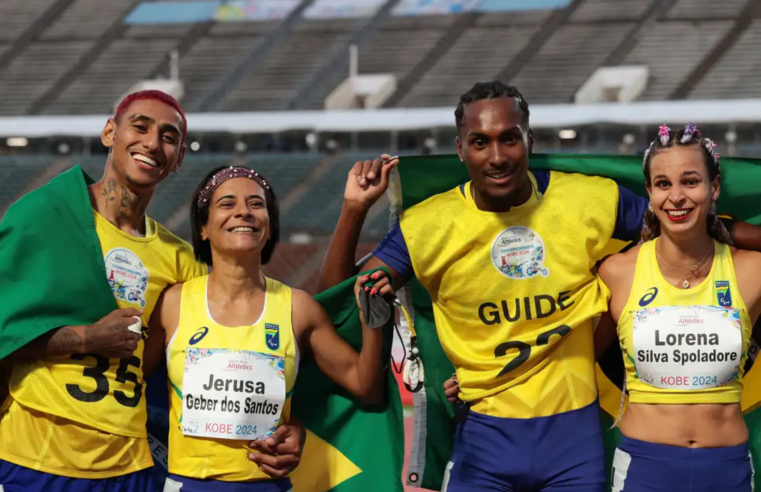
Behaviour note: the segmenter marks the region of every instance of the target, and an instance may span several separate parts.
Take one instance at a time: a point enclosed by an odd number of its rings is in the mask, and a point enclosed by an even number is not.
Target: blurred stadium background
[[[106,155],[98,135],[120,98],[136,89],[157,88],[176,95],[189,115],[189,152],[181,172],[166,181],[148,209],[150,215],[184,238],[189,238],[188,203],[193,187],[212,166],[243,162],[267,176],[281,199],[283,238],[267,274],[312,293],[328,241],[339,214],[346,175],[353,161],[387,152],[401,155],[454,152],[454,112],[459,96],[476,82],[497,79],[518,86],[530,103],[538,152],[635,153],[643,151],[659,123],[684,124],[693,120],[719,144],[721,155],[761,155],[761,0],[62,0],[1,0],[0,13],[0,217],[12,202],[76,163],[96,178],[101,174]],[[388,228],[388,203],[383,199],[368,216],[358,257],[369,253]]]

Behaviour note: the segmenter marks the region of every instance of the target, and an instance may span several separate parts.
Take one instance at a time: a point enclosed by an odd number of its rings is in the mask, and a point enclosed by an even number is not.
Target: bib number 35
[[[530,344],[520,341],[511,341],[500,344],[494,349],[495,357],[502,357],[507,355],[508,350],[517,349],[518,353],[500,372],[497,377],[501,377],[506,374],[516,369],[527,361],[528,361],[531,355],[532,347]],[[556,336],[563,337],[571,332],[571,327],[565,325],[561,325],[538,335],[536,341],[535,346],[539,347],[548,344],[552,336]]]
[[[90,403],[101,401],[109,394],[109,381],[105,374],[109,370],[110,362],[108,358],[94,354],[74,354],[70,357],[74,360],[84,360],[92,357],[96,362],[95,366],[84,368],[83,376],[95,380],[96,388],[90,392],[83,391],[79,385],[71,384],[66,385],[67,392],[75,399],[83,402]],[[143,384],[139,382],[137,374],[128,370],[130,366],[139,368],[142,362],[138,357],[134,356],[129,358],[120,359],[115,380],[120,383],[132,382],[134,387],[132,396],[122,391],[114,390],[114,397],[118,403],[126,407],[136,407],[142,396]]]

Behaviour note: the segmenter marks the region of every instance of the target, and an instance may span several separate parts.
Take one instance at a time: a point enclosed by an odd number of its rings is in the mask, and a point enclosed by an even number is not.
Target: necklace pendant
[[[682,284],[685,289],[688,289],[690,286],[689,280],[685,279]]]

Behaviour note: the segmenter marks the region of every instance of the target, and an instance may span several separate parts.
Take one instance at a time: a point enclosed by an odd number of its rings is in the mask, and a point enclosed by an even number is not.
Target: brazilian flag
[[[87,186],[92,180],[76,165],[12,205],[0,222],[0,361],[19,348],[45,333],[60,326],[92,324],[118,307],[107,281],[102,249],[95,230]],[[320,372],[314,362],[306,356],[302,359],[293,398],[293,414],[306,425],[308,434],[301,464],[292,476],[295,492],[335,492],[402,491],[401,479],[404,447],[401,400],[395,378],[388,370],[385,402],[373,408],[362,406]],[[148,378],[146,390],[149,439],[154,458],[157,490],[162,490],[166,470],[168,423],[168,393],[165,367]],[[354,279],[350,279],[317,296],[317,300],[325,307],[339,334],[357,349],[361,348],[361,327],[353,289]],[[386,357],[390,356],[392,327],[386,327]]]
[[[443,397],[443,382],[453,374],[453,367],[445,355],[437,337],[430,297],[427,291],[414,279],[398,294],[414,323],[413,343],[417,346],[424,376],[411,382],[418,389],[413,393],[415,434],[409,461],[407,483],[428,489],[440,490],[446,466],[451,456],[456,409]],[[470,179],[465,167],[456,155],[402,157],[392,176],[388,193],[391,203],[392,223],[403,211],[432,196],[449,190]],[[641,157],[561,154],[533,154],[530,160],[530,168],[608,177],[646,198]],[[722,191],[717,207],[721,213],[752,224],[761,225],[761,205],[758,199],[758,190],[761,185],[761,160],[722,157]],[[603,429],[606,443],[606,457],[610,471],[613,453],[620,439],[619,429],[609,430],[620,410],[623,378],[622,356],[618,344],[613,344],[598,365],[598,379]],[[758,351],[758,343],[752,341],[747,365],[742,407],[750,430],[754,469],[761,469],[761,382],[761,368],[754,368],[753,363]],[[761,343],[761,331],[757,323],[753,339]],[[756,474],[755,488],[761,491],[761,474]]]

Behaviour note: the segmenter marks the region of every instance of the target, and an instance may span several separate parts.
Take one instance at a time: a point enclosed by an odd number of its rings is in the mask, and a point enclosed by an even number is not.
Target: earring
[[[648,203],[648,210],[649,212],[653,212],[653,208],[651,203]]]
[[[717,215],[717,211],[715,202],[712,199],[711,204],[711,205],[709,209],[709,215]]]

